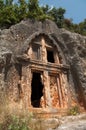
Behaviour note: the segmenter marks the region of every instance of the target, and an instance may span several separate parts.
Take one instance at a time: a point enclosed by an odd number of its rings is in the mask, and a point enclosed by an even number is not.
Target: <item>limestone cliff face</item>
[[[2,91],[4,87],[5,89],[8,87],[10,91],[8,92],[11,92],[11,90],[15,91],[14,96],[16,102],[18,98],[16,99],[15,97],[18,97],[17,88],[18,80],[20,80],[19,75],[21,75],[22,74],[18,74],[17,70],[19,70],[18,66],[17,65],[19,62],[18,57],[22,57],[25,55],[23,55],[26,50],[27,46],[27,39],[28,41],[28,42],[35,36],[42,33],[46,34],[52,38],[53,38],[56,43],[58,43],[59,46],[65,59],[67,64],[70,66],[69,73],[70,90],[73,96],[77,99],[81,106],[86,105],[86,37],[75,33],[72,33],[64,29],[59,29],[55,24],[55,23],[49,20],[47,20],[43,22],[33,21],[29,19],[25,21],[21,21],[20,23],[13,26],[8,29],[0,30],[0,88]],[[11,80],[14,81],[12,86],[10,87]],[[9,72],[12,72],[10,75]],[[12,95],[12,94],[13,93],[9,94]],[[14,86],[15,86],[15,88],[13,87]]]
[[[72,74],[74,83],[76,88],[76,92],[77,91],[79,87],[81,89],[77,92],[80,93],[80,97],[81,95],[84,96],[84,97],[86,101],[86,93],[85,95],[86,91],[86,37],[75,33],[72,33],[64,29],[61,29],[60,32],[60,36],[61,36],[63,40],[65,45],[66,45],[67,49],[67,51],[69,56],[68,58],[66,53],[66,57],[67,57],[70,64]]]

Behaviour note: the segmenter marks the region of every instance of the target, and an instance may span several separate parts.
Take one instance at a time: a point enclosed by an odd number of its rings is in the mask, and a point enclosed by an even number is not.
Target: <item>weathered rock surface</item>
[[[60,117],[56,118],[44,119],[39,120],[39,118],[37,121],[37,119],[33,121],[33,123],[38,124],[40,125],[40,129],[45,130],[86,130],[86,114],[79,114],[81,115],[71,116]]]
[[[54,130],[86,130],[86,115],[80,115],[78,116],[77,116],[73,117],[75,116],[66,117],[62,119],[61,120],[61,125],[57,128]]]
[[[0,84],[3,79],[5,82],[5,86],[6,88],[6,83],[10,84],[10,80],[12,76],[13,78],[12,80],[14,85],[17,86],[17,81],[20,80],[16,76],[17,73],[19,73],[15,70],[13,65],[17,64],[19,61],[18,62],[18,57],[22,57],[25,55],[23,55],[26,50],[27,44],[28,39],[31,40],[34,35],[42,32],[43,33],[47,34],[55,40],[55,42],[57,42],[62,51],[62,55],[63,53],[66,60],[66,63],[70,66],[69,77],[70,86],[70,90],[72,94],[76,93],[75,97],[77,98],[81,107],[86,107],[86,37],[75,33],[72,33],[64,29],[58,29],[58,28],[55,24],[55,23],[49,20],[42,22],[34,21],[29,19],[25,21],[21,21],[20,23],[13,26],[8,29],[0,30],[0,75]],[[9,76],[8,69],[11,67],[9,66],[13,66],[10,71],[11,73],[12,71],[12,75]],[[0,87],[1,89],[3,84],[1,84]],[[16,98],[15,100],[17,101]],[[9,83],[8,81],[9,79]],[[15,93],[17,93],[16,91]],[[5,75],[2,75],[3,74]]]
[[[86,130],[86,120],[82,120],[80,121],[75,121],[71,123],[70,122],[65,125],[66,124],[63,124],[55,130]]]
[[[74,77],[74,81],[76,85],[76,90],[77,88],[77,87],[82,86],[81,89],[81,91],[85,92],[84,93],[83,95],[85,96],[86,91],[85,87],[86,88],[85,84],[86,80],[86,37],[84,36],[78,35],[80,34],[72,33],[63,29],[61,29],[61,34],[60,34],[62,37],[64,41],[65,42],[68,49],[68,50],[70,57],[71,58],[69,58],[72,71],[72,73]]]

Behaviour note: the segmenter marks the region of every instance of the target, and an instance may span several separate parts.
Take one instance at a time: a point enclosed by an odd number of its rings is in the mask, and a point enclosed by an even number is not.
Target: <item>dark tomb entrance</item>
[[[35,72],[33,72],[32,82],[31,85],[32,89],[31,98],[31,104],[34,108],[35,107],[39,108],[40,106],[40,100],[43,95],[43,85],[41,79],[41,73]]]

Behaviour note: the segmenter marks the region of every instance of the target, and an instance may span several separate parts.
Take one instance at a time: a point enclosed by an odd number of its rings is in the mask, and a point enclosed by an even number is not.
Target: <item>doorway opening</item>
[[[52,50],[47,50],[47,61],[53,63],[55,63],[54,56],[54,54]]]
[[[33,107],[37,107],[37,108],[41,107],[40,104],[41,97],[43,96],[43,86],[41,78],[41,73],[37,72],[33,72],[32,76],[33,74],[32,78],[32,82],[31,85],[32,89],[31,96],[31,104]]]

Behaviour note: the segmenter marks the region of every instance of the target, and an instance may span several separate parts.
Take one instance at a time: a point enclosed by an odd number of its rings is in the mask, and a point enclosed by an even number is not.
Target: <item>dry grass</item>
[[[16,109],[18,108],[12,109],[14,108],[10,109],[9,105],[9,101],[7,96],[3,93],[0,93],[0,130],[45,130],[47,129],[46,126],[44,126],[42,121],[44,121],[40,119],[35,115],[27,110],[21,109],[23,110]]]
[[[9,104],[9,101],[7,97],[4,93],[0,93],[0,130],[43,130],[41,125],[41,121],[36,119],[33,115],[34,114],[26,110],[20,110],[16,108],[14,109],[16,110],[12,109],[10,111],[10,108],[8,104]]]

